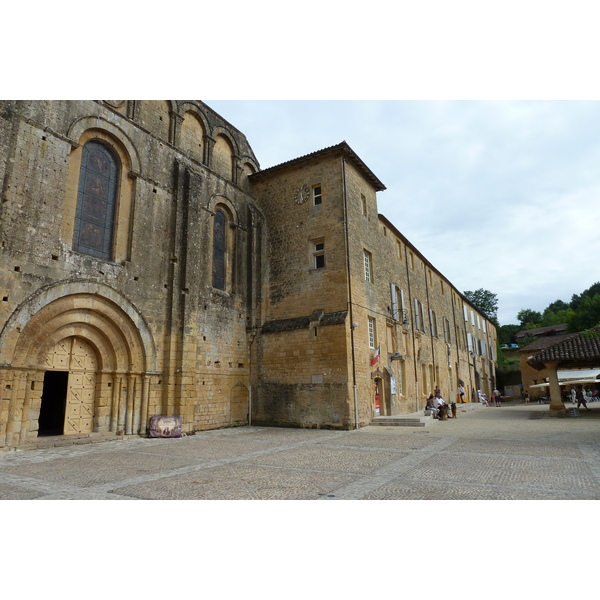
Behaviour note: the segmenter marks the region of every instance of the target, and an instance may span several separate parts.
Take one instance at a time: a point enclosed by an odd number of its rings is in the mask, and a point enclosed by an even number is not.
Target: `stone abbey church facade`
[[[421,410],[436,385],[451,399],[461,381],[471,397],[479,388],[488,395],[495,385],[496,333],[492,324],[378,211],[376,194],[386,187],[345,142],[262,171],[244,135],[200,101],[0,101],[0,448],[26,446],[45,436],[101,437],[146,434],[151,416],[180,416],[184,432],[248,424],[349,429],[368,425],[376,415],[405,414]]]

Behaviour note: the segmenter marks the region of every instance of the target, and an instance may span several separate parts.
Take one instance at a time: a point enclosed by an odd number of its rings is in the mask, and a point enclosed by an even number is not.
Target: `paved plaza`
[[[249,427],[202,432],[177,439],[149,439],[137,438],[90,443],[82,439],[68,445],[0,453],[0,499],[70,499],[119,500],[152,499],[224,500],[228,499],[311,500],[415,500],[438,499],[587,500],[600,499],[600,402],[579,417],[549,418],[547,405],[508,403],[501,407],[475,407],[467,412],[459,411],[458,418],[421,427],[370,426],[357,431],[343,431]]]

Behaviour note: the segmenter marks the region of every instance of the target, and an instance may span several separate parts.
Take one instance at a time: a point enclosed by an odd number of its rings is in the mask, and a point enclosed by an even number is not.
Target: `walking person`
[[[583,394],[583,389],[581,385],[579,385],[576,390],[577,406],[578,410],[581,403],[588,411],[590,410],[587,405],[585,398]]]
[[[501,407],[501,396],[500,392],[496,389],[494,389],[493,392],[494,399],[495,401],[495,406],[497,407]]]

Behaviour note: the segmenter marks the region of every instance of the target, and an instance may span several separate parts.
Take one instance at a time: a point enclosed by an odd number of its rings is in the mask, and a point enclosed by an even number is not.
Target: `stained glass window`
[[[213,231],[213,287],[218,289],[225,290],[226,258],[226,218],[222,211],[218,210],[214,216]]]
[[[95,141],[91,141],[83,146],[74,234],[73,250],[107,260],[112,259],[112,247],[119,175],[119,164],[112,152],[105,144]]]

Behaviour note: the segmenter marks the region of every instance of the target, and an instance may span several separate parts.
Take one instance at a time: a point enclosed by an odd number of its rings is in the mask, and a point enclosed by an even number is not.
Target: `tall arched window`
[[[227,242],[226,235],[226,226],[227,220],[225,215],[221,210],[217,210],[214,217],[213,226],[213,287],[218,289],[225,290],[226,282],[226,246]]]
[[[78,252],[106,260],[111,260],[113,243],[114,227],[120,169],[120,164],[116,157],[106,144],[92,139],[83,147],[78,192],[73,243],[73,249]]]

